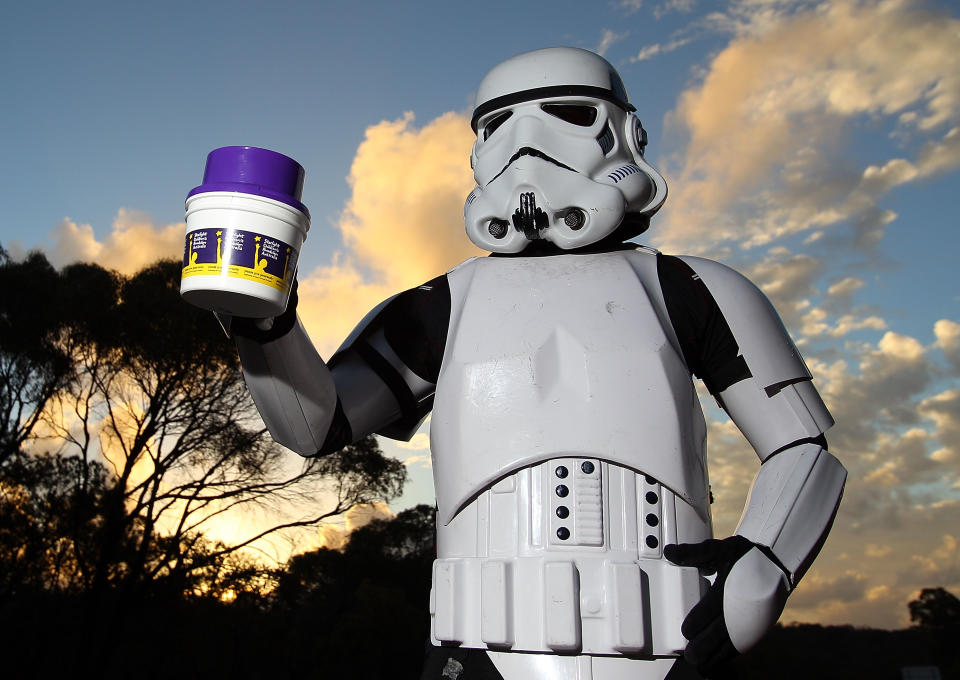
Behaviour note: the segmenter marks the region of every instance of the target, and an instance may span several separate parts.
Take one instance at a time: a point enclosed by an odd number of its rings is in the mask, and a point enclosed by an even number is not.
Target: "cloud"
[[[692,11],[696,5],[697,0],[666,0],[655,5],[652,11],[655,18],[659,19],[670,12],[688,13]],[[631,14],[639,10],[643,7],[643,0],[620,0],[619,5],[620,8]]]
[[[842,450],[864,455],[868,461],[875,450],[881,433],[890,428],[913,428],[920,424],[921,418],[917,411],[917,400],[931,386],[938,369],[921,343],[915,338],[887,330],[876,345],[853,343],[847,343],[846,355],[858,363],[853,369],[846,358],[826,365],[819,365],[808,357],[808,361],[829,407],[839,425],[831,433],[831,438],[837,439]]]
[[[351,532],[375,520],[392,519],[396,516],[385,503],[379,502],[374,503],[355,505],[344,515],[346,531]]]
[[[416,465],[427,468],[432,468],[432,455],[427,447],[426,452],[428,453],[410,456],[404,459],[403,462],[405,466],[410,467]]]
[[[419,128],[415,126],[412,112],[394,121],[384,121],[368,128],[353,162],[348,179],[352,192],[336,226],[343,235],[343,248],[334,255],[330,264],[299,274],[301,305],[298,310],[322,356],[328,356],[368,310],[389,296],[437,276],[468,257],[482,253],[466,237],[461,219],[463,202],[475,184],[467,161],[474,138],[467,117],[449,112]]]
[[[711,509],[714,526],[714,531],[717,536],[727,536],[733,533],[739,521],[748,492],[760,465],[758,458],[734,424],[729,420],[709,419],[708,424],[708,434],[709,472],[711,491],[715,500]]]
[[[843,315],[836,320],[834,326],[829,332],[830,337],[840,337],[848,334],[853,331],[866,329],[873,330],[883,330],[887,329],[887,324],[882,318],[875,316],[870,316],[862,318],[858,318],[852,315]]]
[[[888,545],[881,545],[867,544],[864,553],[866,557],[877,559],[889,556],[894,550]]]
[[[411,112],[396,120],[381,122],[368,128],[347,177],[352,191],[336,225],[343,237],[343,247],[332,254],[329,263],[310,272],[299,271],[299,313],[323,356],[328,357],[369,310],[387,297],[437,276],[468,257],[482,253],[466,237],[461,219],[463,202],[474,185],[468,161],[474,137],[467,117],[450,112],[418,128]],[[46,248],[52,263],[58,267],[77,261],[94,262],[129,275],[162,257],[182,257],[185,224],[156,226],[145,214],[121,208],[106,239],[98,241],[92,226],[65,219],[51,235],[53,246]]]
[[[925,346],[915,338],[887,330],[876,344],[847,343],[846,354],[856,363],[853,368],[846,359],[827,364],[807,358],[817,384],[838,424],[826,434],[832,448],[848,468],[848,485],[838,524],[859,532],[879,530],[888,531],[909,523],[919,508],[933,508],[936,502],[958,498],[950,489],[957,481],[960,470],[956,454],[960,439],[960,391],[951,389],[929,397],[928,392],[943,371],[931,346]],[[950,505],[941,505],[937,511],[950,512]]]
[[[800,328],[803,335],[808,337],[825,336],[837,338],[858,330],[887,330],[887,323],[881,318],[873,315],[865,317],[857,317],[851,314],[846,314],[830,321],[826,310],[822,308],[813,308],[803,316]]]
[[[828,285],[827,289],[822,301],[822,305],[827,312],[838,313],[849,312],[852,308],[852,301],[855,294],[867,285],[861,278],[851,276],[847,276]]]
[[[390,443],[398,449],[397,455],[407,468],[415,468],[432,469],[432,453],[430,449],[429,422],[429,416],[426,421],[422,423],[419,430],[408,442],[394,441]]]
[[[401,286],[383,282],[372,282],[364,277],[363,273],[353,261],[348,262],[342,253],[335,255],[332,264],[319,267],[310,273],[298,272],[299,282],[299,301],[297,312],[319,352],[325,358],[329,358],[350,331],[370,309],[383,300],[401,290]]]
[[[686,14],[692,12],[696,4],[696,0],[668,0],[655,6],[653,11],[655,18],[659,19],[663,16],[671,12],[677,12]]]
[[[799,325],[810,304],[810,299],[818,294],[815,282],[818,276],[823,272],[824,264],[821,260],[805,253],[794,254],[781,246],[769,250],[763,259],[753,263],[747,268],[745,273],[749,279],[759,286],[775,306],[789,329]]]
[[[609,29],[605,29],[600,42],[594,51],[598,53],[599,55],[604,56],[611,46],[627,37],[630,32],[617,33]]]
[[[848,298],[854,293],[865,286],[863,280],[853,277],[847,277],[834,284],[828,289],[827,294],[831,296]]]
[[[924,417],[932,421],[935,425],[934,435],[940,444],[940,448],[932,453],[932,458],[940,463],[952,464],[954,475],[960,475],[960,389],[953,388],[925,398],[919,403],[918,411]]]
[[[113,222],[111,230],[104,241],[98,241],[91,225],[77,223],[65,217],[55,231],[50,234],[54,245],[46,250],[51,263],[58,268],[74,262],[92,262],[127,275],[132,274],[163,257],[181,258],[183,253],[185,225],[181,223],[161,226],[154,225],[148,216],[143,213],[121,208]]]
[[[946,319],[941,319],[936,322],[934,326],[934,330],[938,346],[942,348],[945,352],[951,353],[960,350],[960,324]]]
[[[326,548],[332,550],[340,550],[347,544],[347,534],[341,527],[331,524],[325,524],[318,528],[315,540],[309,544],[309,549]]]
[[[744,266],[744,273],[762,289],[777,310],[787,328],[794,334],[798,344],[805,345],[810,338],[825,337],[838,338],[859,330],[887,330],[887,324],[884,319],[852,306],[853,295],[865,285],[860,278],[848,277],[829,285],[824,294],[817,285],[818,279],[825,273],[826,264],[822,259],[806,253],[794,253],[780,245],[768,250],[762,258]]]
[[[656,56],[674,51],[692,41],[688,38],[679,38],[665,43],[656,43],[642,47],[638,53],[629,59],[630,63],[634,63],[648,60]]]
[[[828,625],[849,625],[852,621],[857,625],[866,625],[883,628],[901,628],[907,625],[907,602],[914,593],[913,589],[906,587],[892,587],[886,584],[866,586],[861,597],[854,599],[847,597],[830,597],[826,599],[820,599],[818,591],[804,596],[804,582],[801,582],[796,594],[797,603],[792,596],[780,620],[786,622],[813,622]],[[851,577],[845,576],[837,587],[858,588],[860,584],[850,582]]]
[[[960,324],[946,319],[941,319],[936,322],[934,326],[934,331],[936,339],[936,346],[941,349],[954,370],[956,375],[960,376]]]
[[[374,273],[374,277],[405,285],[419,283],[425,277],[436,276],[452,265],[479,252],[466,238],[461,219],[464,200],[475,184],[467,161],[474,138],[467,117],[452,113],[445,114],[420,129],[414,128],[414,114],[408,113],[398,120],[382,122],[368,129],[355,157],[348,179],[352,192],[338,226],[349,254]]]
[[[854,248],[870,248],[896,216],[876,202],[893,188],[955,169],[960,163],[960,53],[957,36],[959,21],[906,1],[839,1],[820,5],[792,2],[740,2],[725,15],[708,17],[715,29],[733,31],[735,39],[712,59],[701,82],[684,92],[667,122],[668,133],[682,144],[682,149],[662,163],[674,190],[665,210],[666,227],[657,231],[665,248],[704,251],[729,241],[753,248],[802,231],[812,232],[847,223]],[[890,137],[876,139],[875,150],[887,158],[858,169],[844,152],[848,141],[863,121],[881,121],[903,140],[898,148]],[[903,150],[916,150],[905,158]]]
[[[375,520],[389,520],[395,518],[395,513],[384,503],[378,502],[368,504],[354,505],[342,517],[342,526],[335,524],[324,524],[317,530],[316,540],[311,544],[310,549],[322,547],[334,550],[340,550],[347,544],[351,532],[364,526]]]
[[[952,586],[960,582],[960,537],[945,533],[936,547],[928,552],[912,555],[912,561],[911,570],[902,572],[902,579],[912,582],[916,580],[915,569],[928,584],[941,584]]]
[[[418,432],[407,442],[398,442],[398,446],[403,449],[412,450],[427,450],[429,447],[429,435],[424,432]]]
[[[886,628],[901,628],[909,624],[907,604],[924,587],[943,586],[956,593],[960,586],[960,566],[956,549],[957,506],[905,512],[900,526],[866,531],[853,529],[849,521],[849,511],[845,501],[822,554],[788,602],[782,621],[805,621],[826,624],[850,624]],[[848,480],[848,492],[853,481]]]
[[[792,607],[797,608],[802,608],[814,606],[821,606],[828,601],[835,600],[842,602],[854,602],[866,597],[868,580],[863,574],[848,570],[835,577],[824,577],[819,572],[811,574],[803,580],[796,591],[789,600]]]

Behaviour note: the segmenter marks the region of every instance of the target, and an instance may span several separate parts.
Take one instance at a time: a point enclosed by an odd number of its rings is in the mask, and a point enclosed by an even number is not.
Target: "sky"
[[[651,139],[646,158],[666,175],[671,194],[642,241],[669,253],[706,256],[738,268],[766,291],[798,344],[838,424],[827,433],[830,447],[850,471],[843,504],[822,555],[792,597],[782,620],[897,628],[908,624],[906,603],[924,586],[943,586],[960,595],[960,296],[955,262],[960,239],[955,207],[960,165],[960,10],[948,0],[610,0],[594,2],[334,2],[74,3],[41,1],[6,7],[0,29],[0,138],[2,142],[0,243],[16,257],[41,248],[56,265],[91,260],[128,274],[162,256],[180,257],[184,245],[183,199],[201,181],[206,153],[223,145],[258,145],[288,154],[307,168],[303,200],[314,218],[299,264],[301,315],[322,356],[328,356],[365,312],[387,296],[432,278],[477,252],[463,233],[462,204],[472,187],[469,117],[476,85],[491,66],[520,52],[556,44],[598,50],[618,69]],[[717,536],[733,532],[758,461],[741,436],[708,399],[710,470]],[[426,424],[409,444],[380,440],[385,451],[406,461],[412,481],[393,510],[433,499]]]

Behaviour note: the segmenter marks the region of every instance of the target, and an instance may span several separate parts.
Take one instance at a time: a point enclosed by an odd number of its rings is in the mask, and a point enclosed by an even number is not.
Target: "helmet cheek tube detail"
[[[468,198],[464,212],[467,233],[474,243],[489,251],[503,253],[519,253],[531,240],[544,239],[563,249],[571,249],[599,240],[611,232],[623,219],[628,205],[623,189],[650,195],[652,185],[644,173],[636,172],[615,183],[607,177],[624,163],[617,164],[599,182],[539,158],[525,157],[522,163],[515,163],[483,189],[475,188]],[[504,216],[510,216],[511,227],[501,235]]]

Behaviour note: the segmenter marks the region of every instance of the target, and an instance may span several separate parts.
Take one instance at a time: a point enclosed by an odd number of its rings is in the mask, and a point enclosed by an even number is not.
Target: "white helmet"
[[[647,137],[616,71],[606,59],[584,49],[559,47],[522,53],[495,66],[479,84],[471,123],[478,136],[470,158],[477,186],[466,199],[464,211],[466,230],[473,243],[486,250],[503,253],[518,253],[534,240],[544,239],[567,251],[591,244],[614,234],[620,241],[645,231],[651,215],[662,206],[668,190],[663,176],[642,158]]]

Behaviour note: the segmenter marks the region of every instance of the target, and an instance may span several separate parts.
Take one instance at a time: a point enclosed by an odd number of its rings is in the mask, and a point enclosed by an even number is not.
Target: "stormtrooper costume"
[[[845,480],[845,469],[827,449],[824,432],[833,424],[802,359],[770,303],[754,285],[733,270],[704,258],[668,256],[624,241],[642,232],[667,197],[666,181],[643,157],[647,137],[614,67],[591,51],[553,47],[520,55],[494,67],[478,88],[472,124],[478,136],[470,159],[478,185],[465,200],[465,224],[470,239],[492,256],[470,259],[442,276],[389,299],[368,314],[327,363],[318,356],[295,314],[296,295],[284,316],[259,322],[234,319],[233,330],[249,388],[270,431],[278,442],[308,457],[333,451],[371,433],[408,440],[429,412],[439,535],[430,602],[434,650],[423,677],[652,679],[723,676],[725,661],[755,644],[776,621],[788,596],[818,552],[833,521]],[[698,376],[753,446],[762,462],[734,537],[712,539],[703,417],[691,378]]]

